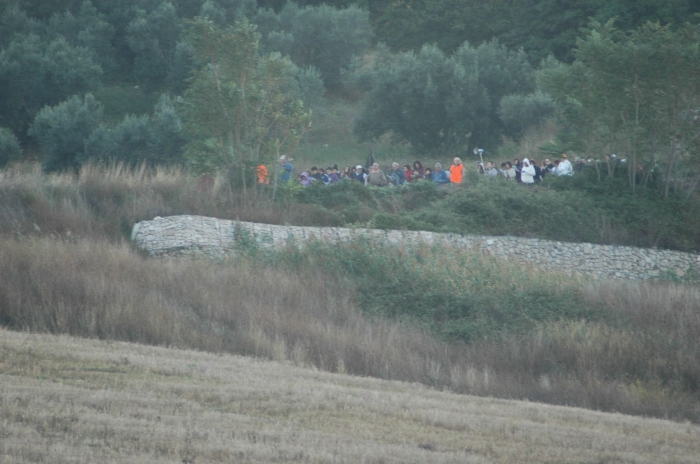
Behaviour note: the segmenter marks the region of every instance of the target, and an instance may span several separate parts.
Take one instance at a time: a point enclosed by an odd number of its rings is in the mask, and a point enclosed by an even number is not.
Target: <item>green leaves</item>
[[[247,20],[225,29],[220,28],[207,19],[198,18],[190,23],[189,38],[197,68],[192,75],[189,89],[185,92],[182,108],[186,129],[193,139],[187,148],[187,158],[191,166],[204,173],[224,169],[237,168],[245,185],[245,174],[251,166],[268,163],[275,157],[298,142],[310,123],[310,112],[305,110],[300,98],[300,89],[295,77],[297,70],[288,59],[276,54],[261,56],[258,52],[260,36]]]
[[[368,12],[354,5],[339,9],[325,4],[320,6],[300,8],[294,3],[289,2],[277,16],[269,10],[260,10],[253,21],[260,23],[263,34],[263,43],[266,50],[279,52],[290,57],[295,64],[300,67],[313,66],[319,70],[327,88],[338,88],[341,84],[342,70],[349,66],[354,56],[365,54],[369,49],[373,35],[370,25]]]
[[[475,48],[466,43],[451,56],[446,56],[437,46],[424,46],[419,53],[408,52],[394,55],[386,48],[379,48],[374,58],[374,67],[369,70],[356,62],[356,81],[371,87],[364,110],[356,122],[355,133],[363,140],[375,138],[390,131],[400,140],[410,142],[416,150],[442,153],[454,150],[464,150],[471,146],[495,146],[505,131],[496,111],[502,98],[512,93],[527,94],[535,90],[534,74],[524,53],[511,51],[494,41]]]
[[[0,113],[9,127],[19,134],[24,134],[30,123],[44,105],[54,105],[72,95],[91,90],[97,87],[102,73],[100,66],[93,61],[92,54],[88,49],[71,46],[65,39],[61,38],[48,42],[35,35],[19,36],[0,52]]]
[[[575,51],[576,61],[570,66],[553,64],[541,72],[541,83],[555,98],[579,148],[593,154],[616,153],[628,158],[629,182],[634,189],[638,169],[649,170],[657,161],[664,166],[667,196],[671,185],[682,183],[681,179],[695,173],[700,160],[697,155],[700,144],[700,121],[697,117],[700,102],[700,26],[687,25],[677,31],[650,22],[634,31],[622,32],[609,23],[602,25],[595,22],[587,36],[579,40]]]
[[[83,98],[76,96],[54,107],[46,107],[39,112],[29,131],[30,135],[40,143],[44,152],[44,170],[48,172],[75,169],[79,166],[78,158],[84,151],[84,142],[99,125],[102,116],[103,108],[90,93]]]

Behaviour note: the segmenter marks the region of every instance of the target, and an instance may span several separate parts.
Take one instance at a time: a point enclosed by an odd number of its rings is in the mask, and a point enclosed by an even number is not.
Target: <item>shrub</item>
[[[96,101],[92,94],[88,94],[83,98],[75,95],[68,100],[54,107],[46,107],[39,112],[30,129],[29,134],[41,145],[45,155],[43,167],[46,172],[61,171],[71,169],[76,170],[79,166],[79,159],[84,151],[84,142],[99,125],[103,111],[102,105]]]
[[[8,129],[0,127],[0,168],[4,167],[11,162],[20,159],[22,154],[22,149],[19,141],[12,132]]]

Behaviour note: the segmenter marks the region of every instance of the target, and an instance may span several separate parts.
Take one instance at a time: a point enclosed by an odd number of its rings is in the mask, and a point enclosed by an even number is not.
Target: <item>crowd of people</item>
[[[276,176],[279,182],[285,183],[295,180],[305,187],[317,182],[328,185],[344,181],[360,181],[363,185],[380,186],[398,186],[421,180],[431,181],[438,185],[461,184],[465,179],[467,168],[459,157],[455,157],[451,166],[444,170],[441,163],[435,163],[434,167],[425,167],[418,159],[412,165],[406,164],[402,166],[394,161],[387,173],[382,170],[377,162],[368,162],[366,167],[359,165],[340,168],[336,165],[324,168],[314,166],[294,177],[294,168],[291,157],[282,156],[279,160]],[[576,157],[574,165],[569,161],[567,155],[564,154],[553,162],[548,157],[538,163],[533,159],[524,158],[500,163],[500,169],[494,161],[487,162],[485,166],[480,161],[476,166],[476,172],[489,178],[502,178],[530,185],[540,182],[548,175],[571,176],[585,166],[585,160]],[[259,168],[258,177],[260,182],[267,182],[267,169],[262,172]]]

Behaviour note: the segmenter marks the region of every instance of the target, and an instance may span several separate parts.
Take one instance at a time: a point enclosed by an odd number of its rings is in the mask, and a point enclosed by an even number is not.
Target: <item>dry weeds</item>
[[[289,363],[267,362],[241,357],[56,336],[1,331],[0,343],[0,461],[7,463],[179,462],[188,463],[225,462],[394,463],[542,463],[546,462],[613,463],[697,463],[700,455],[700,426],[530,403],[463,396],[431,390],[419,385],[334,374],[296,367]]]

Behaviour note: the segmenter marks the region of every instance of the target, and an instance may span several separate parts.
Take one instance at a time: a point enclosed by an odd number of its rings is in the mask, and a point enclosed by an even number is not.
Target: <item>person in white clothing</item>
[[[521,182],[526,185],[530,186],[534,185],[534,179],[536,172],[534,168],[530,163],[529,159],[525,158],[522,160],[523,166],[521,170]]]
[[[567,155],[563,153],[562,158],[562,159],[558,167],[557,168],[557,175],[561,175],[572,176],[573,174],[573,167],[569,160],[568,162]]]

